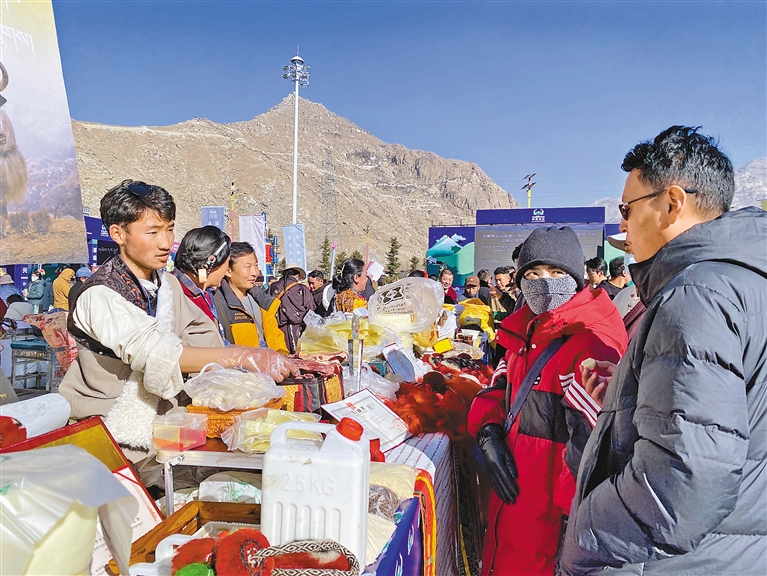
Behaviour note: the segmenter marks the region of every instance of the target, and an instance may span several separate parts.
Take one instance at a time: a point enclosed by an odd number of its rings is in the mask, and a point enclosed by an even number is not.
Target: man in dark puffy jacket
[[[603,407],[583,454],[561,562],[565,574],[767,574],[767,364],[764,351],[767,345],[767,213],[754,207],[729,212],[734,192],[733,166],[713,140],[697,133],[697,129],[675,126],[628,152],[621,167],[628,173],[621,204],[621,228],[637,261],[629,269],[647,313],[608,385]]]

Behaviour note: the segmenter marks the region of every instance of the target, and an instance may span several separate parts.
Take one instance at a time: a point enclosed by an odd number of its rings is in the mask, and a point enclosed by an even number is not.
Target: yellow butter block
[[[436,353],[443,353],[447,351],[454,349],[450,340],[445,338],[436,342],[433,347]]]

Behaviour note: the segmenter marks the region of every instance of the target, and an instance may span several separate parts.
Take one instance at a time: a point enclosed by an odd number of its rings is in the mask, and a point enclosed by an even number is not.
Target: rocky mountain
[[[735,209],[747,206],[761,206],[761,200],[767,199],[767,158],[759,158],[751,162],[736,170],[735,175],[735,194],[733,202],[733,208]]]
[[[737,209],[749,206],[761,207],[761,201],[767,199],[767,158],[758,158],[735,170],[735,192],[731,209]],[[591,206],[604,206],[606,210],[606,221],[612,223],[620,223],[620,215],[617,207],[620,202],[620,198],[605,198],[592,202]]]
[[[404,269],[412,255],[422,259],[427,247],[428,226],[473,220],[476,209],[519,207],[511,195],[492,182],[477,165],[387,143],[315,102],[299,99],[298,221],[306,225],[308,265],[311,269],[318,263],[320,245],[334,216],[323,201],[323,190],[335,186],[340,250],[365,252],[365,227],[370,226],[370,258],[384,263],[392,235],[401,241],[400,260]],[[127,127],[72,121],[84,204],[97,216],[100,199],[107,190],[127,177],[161,185],[174,195],[178,206],[178,239],[186,230],[200,225],[200,207],[211,205],[229,206],[230,182],[236,181],[236,214],[267,214],[267,226],[281,238],[281,225],[291,223],[293,127],[294,102],[292,94],[273,108],[251,120],[224,125],[198,118],[167,127]]]

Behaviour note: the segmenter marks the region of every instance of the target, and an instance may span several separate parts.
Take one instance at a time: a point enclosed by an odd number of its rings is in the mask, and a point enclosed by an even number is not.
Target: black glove
[[[502,426],[498,424],[488,424],[479,430],[476,437],[479,448],[484,460],[486,473],[496,494],[507,504],[514,504],[519,494],[519,486],[516,480],[518,476],[517,468],[512,454],[506,442],[506,435]]]

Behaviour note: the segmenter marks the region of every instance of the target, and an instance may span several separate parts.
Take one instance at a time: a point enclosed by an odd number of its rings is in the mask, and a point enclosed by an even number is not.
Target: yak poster
[[[51,1],[1,0],[0,8],[0,265],[27,263],[67,263],[88,262],[88,255],[79,179],[72,131]]]

